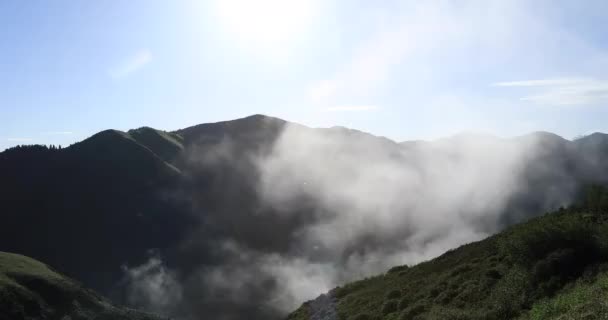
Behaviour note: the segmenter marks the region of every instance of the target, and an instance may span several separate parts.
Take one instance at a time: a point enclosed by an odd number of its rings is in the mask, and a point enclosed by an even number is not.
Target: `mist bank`
[[[179,298],[169,304],[154,303],[158,298],[148,298],[151,310],[187,318],[213,317],[219,319],[263,319],[280,318],[303,302],[345,282],[380,273],[395,265],[414,264],[434,257],[459,245],[484,238],[512,224],[571,203],[582,186],[592,183],[605,183],[607,178],[605,161],[608,148],[606,135],[596,134],[574,141],[568,141],[556,135],[542,132],[506,139],[486,135],[462,134],[430,142],[421,141],[400,143],[355,130],[340,127],[315,129],[269,117],[258,116],[216,125],[216,130],[196,128],[197,133],[183,131],[187,141],[184,153],[175,162],[182,172],[182,181],[177,197],[187,200],[200,224],[172,252],[162,259],[155,255],[151,260],[162,265],[161,272],[174,275],[165,291],[178,293]],[[147,287],[146,281],[158,281],[158,272],[146,276],[130,277],[128,283],[133,287]],[[130,300],[142,303],[141,293]]]

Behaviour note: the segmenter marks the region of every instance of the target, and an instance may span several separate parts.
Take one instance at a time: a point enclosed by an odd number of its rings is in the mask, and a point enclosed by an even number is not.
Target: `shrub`
[[[487,271],[486,272],[485,274],[488,278],[497,280],[501,278],[502,276],[499,271],[498,271],[495,269],[491,269]]]
[[[452,278],[453,277],[469,271],[472,270],[472,266],[469,264],[463,264],[454,269],[451,273]]]
[[[458,294],[458,291],[450,290],[446,290],[442,292],[435,298],[435,302],[439,303],[440,304],[447,304],[451,302]]]
[[[398,304],[397,300],[388,300],[390,301],[386,301],[383,305],[381,311],[383,315],[388,315],[386,314],[392,313],[398,310]]]
[[[390,300],[391,299],[397,299],[401,297],[401,291],[399,290],[392,290],[387,294],[386,298]]]
[[[430,290],[429,295],[430,298],[434,298],[438,296],[444,289],[445,288],[435,287]]]
[[[387,271],[388,274],[395,273],[399,273],[405,271],[409,269],[409,266],[407,265],[403,265],[401,266],[396,266],[392,268]]]
[[[354,282],[344,286],[333,289],[332,292],[333,296],[337,298],[341,298],[346,296],[353,292],[354,292],[361,288],[364,284],[361,282]]]
[[[426,311],[427,307],[424,304],[418,303],[403,311],[400,317],[400,320],[408,320]]]
[[[410,301],[406,296],[399,301],[398,309],[401,310],[403,310],[409,307],[410,303]]]
[[[575,220],[577,217],[560,219],[556,221],[534,221],[520,227],[500,244],[501,250],[514,262],[525,266],[530,267],[540,258],[548,255],[557,250],[570,248],[583,254],[582,259],[588,261],[597,259],[601,249],[595,238],[589,235],[597,234],[597,230],[592,225]]]
[[[352,318],[352,320],[372,320],[373,318],[372,316],[367,313],[360,313]]]

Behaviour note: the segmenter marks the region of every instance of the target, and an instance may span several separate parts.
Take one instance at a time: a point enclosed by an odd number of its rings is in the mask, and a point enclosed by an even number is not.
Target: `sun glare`
[[[311,24],[316,7],[316,0],[297,0],[293,1],[281,0],[218,0],[217,5],[219,18],[225,29],[249,47],[268,49],[273,49],[296,37],[307,29]]]

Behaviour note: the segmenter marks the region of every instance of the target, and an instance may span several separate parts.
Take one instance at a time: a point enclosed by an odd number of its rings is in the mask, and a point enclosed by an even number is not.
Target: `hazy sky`
[[[385,1],[323,0],[295,1],[273,0],[157,1],[153,0],[105,1],[0,1],[0,150],[13,145],[29,143],[68,144],[107,128],[126,130],[145,125],[171,130],[205,122],[221,121],[261,112],[311,126],[344,125],[399,140],[431,139],[464,131],[481,131],[509,137],[537,130],[553,131],[568,138],[593,131],[608,131],[608,32],[605,26],[608,15],[608,1]]]

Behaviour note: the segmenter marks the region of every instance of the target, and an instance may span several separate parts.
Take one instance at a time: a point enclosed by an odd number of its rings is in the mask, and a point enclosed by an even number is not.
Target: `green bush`
[[[392,290],[387,294],[386,298],[390,300],[391,299],[397,299],[401,297],[401,291],[399,290]]]
[[[403,297],[399,302],[398,308],[399,310],[403,310],[409,307],[410,305],[410,299],[406,297]]]
[[[502,276],[499,271],[498,271],[495,269],[491,269],[487,271],[486,271],[485,275],[487,276],[485,277],[492,279],[497,280],[501,278],[502,278]]]
[[[409,269],[409,266],[407,265],[400,265],[402,266],[397,266],[392,268],[387,271],[388,274],[395,273],[400,273]]]
[[[373,318],[370,314],[366,313],[360,313],[352,318],[352,320],[372,320]]]
[[[386,314],[392,313],[398,310],[398,304],[397,300],[387,300],[383,305],[381,311],[383,315],[388,315]]]
[[[598,233],[595,227],[591,224],[577,221],[578,217],[569,217],[562,219],[548,219],[542,222],[534,221],[521,226],[512,232],[512,234],[502,239],[500,246],[503,253],[509,257],[512,262],[529,267],[539,259],[548,255],[557,250],[568,249],[572,249],[581,253],[581,258],[586,261],[597,259],[601,250],[601,246],[592,235]]]
[[[461,265],[456,268],[451,272],[451,276],[454,277],[466,272],[467,272],[473,269],[471,265],[469,264],[463,264],[465,265]]]
[[[458,295],[458,291],[452,290],[446,290],[442,292],[435,298],[436,302],[444,305],[449,303]]]
[[[400,317],[400,320],[407,320],[411,319],[427,310],[427,306],[421,303],[416,303],[403,311]]]

